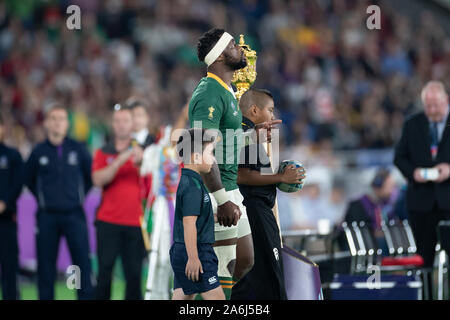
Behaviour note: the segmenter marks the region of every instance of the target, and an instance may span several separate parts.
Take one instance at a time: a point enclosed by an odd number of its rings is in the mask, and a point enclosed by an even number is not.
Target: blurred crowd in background
[[[231,0],[227,1],[149,0],[94,0],[52,1],[36,0],[22,1],[6,0],[0,2],[0,99],[1,111],[7,121],[7,144],[17,147],[26,159],[34,144],[44,139],[42,123],[44,107],[55,101],[61,102],[70,109],[71,136],[87,143],[91,151],[101,146],[109,134],[108,119],[113,105],[135,95],[149,102],[151,120],[151,132],[156,132],[160,126],[173,123],[207,68],[197,60],[196,41],[202,33],[213,27],[221,27],[237,37],[244,33],[246,41],[258,54],[256,87],[269,89],[275,97],[277,116],[283,120],[281,135],[281,160],[291,158],[302,161],[308,171],[307,188],[299,194],[282,196],[289,204],[284,211],[302,217],[284,227],[288,229],[314,226],[317,216],[308,217],[308,212],[324,212],[334,220],[342,219],[349,196],[354,196],[369,179],[370,172],[358,170],[358,178],[350,177],[353,168],[362,165],[356,161],[349,164],[344,154],[355,151],[370,150],[387,150],[387,159],[400,134],[405,117],[420,108],[420,89],[430,79],[441,80],[450,89],[450,38],[430,12],[424,12],[417,21],[393,9],[388,1],[324,0]],[[367,8],[372,3],[381,7],[381,30],[366,29]],[[71,3],[81,7],[81,30],[68,30],[66,9]],[[299,213],[295,204],[302,197],[304,216]]]

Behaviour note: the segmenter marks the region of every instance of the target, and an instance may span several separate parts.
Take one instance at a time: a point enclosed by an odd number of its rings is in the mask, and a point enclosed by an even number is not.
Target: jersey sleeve
[[[81,163],[81,167],[83,178],[85,185],[85,191],[86,193],[91,189],[92,185],[91,169],[92,167],[92,158],[89,152],[84,144],[80,144]]]
[[[202,192],[200,188],[192,182],[185,185],[182,192],[182,211],[183,217],[188,216],[199,216],[201,212],[202,196]]]
[[[104,154],[100,149],[95,152],[94,158],[92,162],[92,172],[105,168],[107,165],[107,159],[105,154]]]
[[[24,182],[25,184],[34,196],[37,196],[36,181],[37,177],[38,165],[38,161],[37,148],[33,149],[25,165],[24,178]]]
[[[220,99],[214,98],[216,99],[202,99],[191,102],[191,111],[189,114],[190,127],[200,127],[199,123],[194,122],[201,122],[201,127],[205,129],[219,129],[221,120],[223,113],[223,104]]]
[[[9,192],[7,193],[6,202],[7,206],[11,208],[15,206],[16,202],[19,197],[21,193],[23,184],[24,168],[24,164],[21,156],[19,152],[14,151],[13,158],[12,169],[14,173],[14,179],[12,183],[9,187]]]

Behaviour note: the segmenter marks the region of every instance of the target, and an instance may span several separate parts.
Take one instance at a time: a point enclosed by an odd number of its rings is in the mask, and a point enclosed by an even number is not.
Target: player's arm
[[[189,118],[188,114],[189,108],[189,102],[187,102],[183,107],[180,114],[177,119],[172,129],[171,138],[171,143],[172,147],[175,147],[176,143],[178,140],[181,134],[181,129],[185,128]]]
[[[183,218],[184,238],[188,259],[186,266],[185,273],[188,278],[193,281],[199,281],[199,273],[203,273],[202,266],[198,256],[197,239],[197,230],[196,226],[197,216],[184,216]]]
[[[209,191],[212,193],[218,205],[217,214],[217,220],[219,224],[229,227],[232,225],[236,225],[241,215],[239,207],[230,201],[224,188],[221,180],[220,173],[217,163],[214,163],[209,173],[202,174],[202,178]],[[214,100],[212,101],[199,101],[193,106],[189,116],[191,127],[198,127],[200,126],[205,129],[214,130],[218,137],[220,134],[220,120],[222,116],[223,109],[222,102]]]
[[[25,165],[24,176],[24,183],[33,195],[37,198],[37,188],[36,183],[37,177],[38,163],[38,159],[36,153],[36,149],[31,152],[31,153]]]
[[[24,168],[24,164],[21,156],[19,152],[16,152],[14,159],[13,168],[15,174],[15,178],[11,186],[10,187],[6,204],[11,207],[14,205],[21,193],[23,185]]]
[[[302,183],[302,181],[305,177],[304,171],[296,169],[294,165],[290,165],[285,169],[283,173],[278,173],[270,175],[261,175],[260,171],[254,170],[250,168],[240,167],[238,170],[238,174],[237,183],[240,184],[256,186],[261,186],[282,183],[292,184],[297,183]]]
[[[100,159],[94,159],[94,170],[92,174],[92,181],[95,186],[101,188],[106,185],[112,182],[118,171],[121,166],[129,159],[134,150],[130,149],[123,152],[117,157],[108,165],[102,168],[98,168],[96,164]],[[96,158],[101,156],[97,153]]]
[[[21,193],[23,184],[23,167],[24,167],[22,158],[19,152],[15,152],[12,163],[11,168],[14,173],[14,178],[11,185],[9,186],[6,197],[3,199],[0,198],[0,203],[3,203],[0,207],[0,214],[7,209],[13,207]]]
[[[92,162],[92,158],[89,152],[86,147],[86,146],[82,145],[80,146],[81,160],[81,167],[84,184],[85,195],[86,194],[88,193],[92,186],[92,177],[91,172]]]

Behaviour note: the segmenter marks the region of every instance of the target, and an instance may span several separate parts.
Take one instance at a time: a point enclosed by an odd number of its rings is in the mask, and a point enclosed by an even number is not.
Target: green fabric
[[[144,218],[147,218],[147,227],[146,229],[149,234],[151,234],[152,230],[152,224],[153,226],[152,219],[153,212],[151,207],[146,209],[147,201],[146,199],[142,201],[142,203],[144,210]]]
[[[240,149],[242,114],[238,102],[231,93],[227,90],[214,79],[205,77],[200,82],[194,91],[189,104],[189,116],[190,126],[194,128],[194,121],[201,121],[201,127],[207,129],[219,129],[223,137],[216,146],[216,156],[221,176],[222,183],[227,191],[239,188],[236,184],[239,158],[238,150]],[[227,138],[227,129],[230,130]],[[196,123],[195,126],[199,127]],[[227,155],[227,149],[229,150]]]

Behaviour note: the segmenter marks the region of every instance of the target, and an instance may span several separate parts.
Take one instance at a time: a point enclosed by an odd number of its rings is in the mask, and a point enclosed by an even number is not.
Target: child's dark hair
[[[203,62],[206,56],[209,52],[214,46],[223,34],[225,31],[222,29],[217,28],[213,28],[202,35],[199,39],[197,45],[197,53],[199,61]]]
[[[188,160],[195,152],[203,153],[204,149],[209,143],[213,143],[215,140],[215,136],[211,134],[206,130],[201,128],[192,128],[183,132],[183,133],[178,139],[176,147],[177,153],[181,158],[186,159],[184,158],[186,155]],[[201,151],[200,148],[200,141],[201,143]],[[190,147],[188,144],[186,143],[190,143]],[[187,151],[190,154],[186,154]]]

